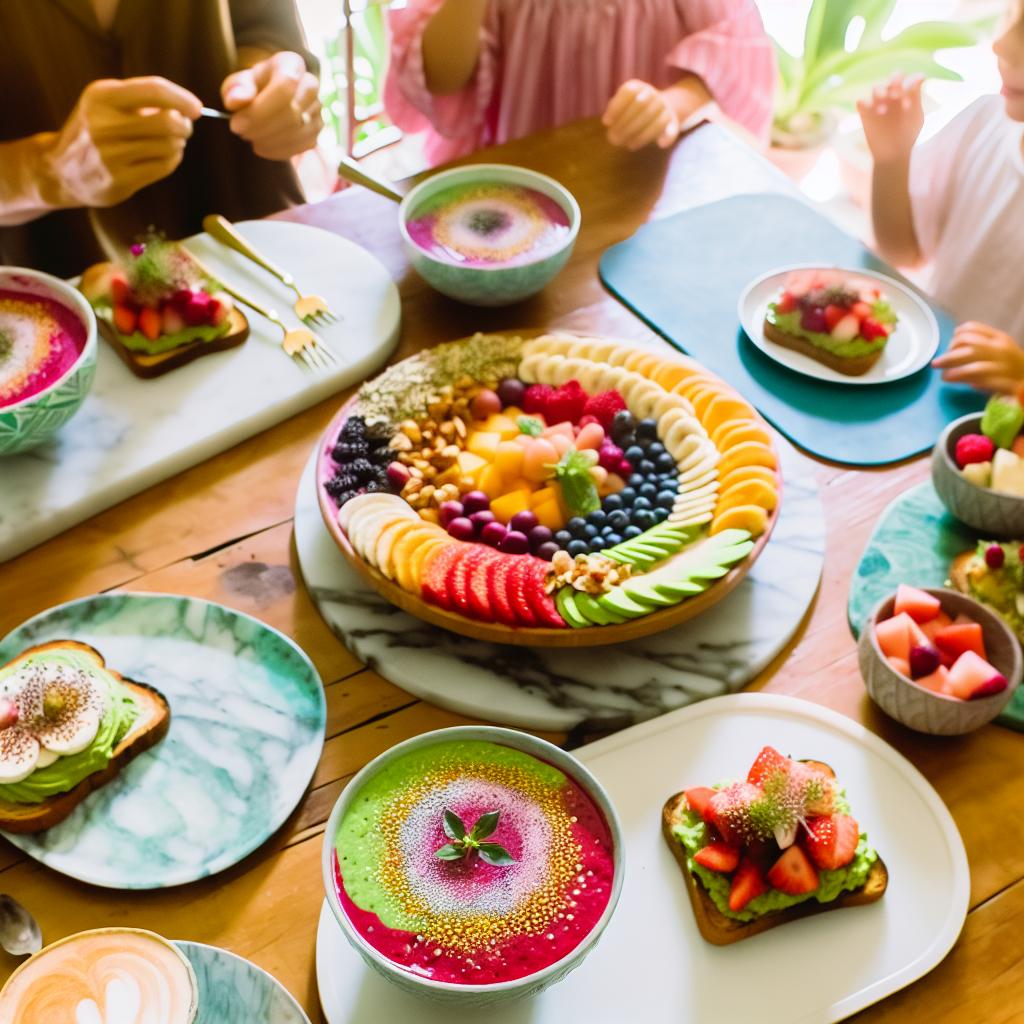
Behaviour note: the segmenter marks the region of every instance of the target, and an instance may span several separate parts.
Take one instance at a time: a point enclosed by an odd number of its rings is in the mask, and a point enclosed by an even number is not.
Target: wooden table
[[[110,588],[178,593],[212,599],[250,613],[294,637],[314,661],[327,687],[328,723],[323,754],[310,791],[278,835],[232,870],[178,890],[121,894],[92,888],[46,870],[0,839],[0,891],[13,893],[37,914],[48,942],[78,930],[105,925],[134,925],[230,948],[270,970],[303,1003],[313,1020],[320,1019],[314,968],[315,931],[322,899],[319,860],[324,821],[347,779],[371,758],[403,738],[467,720],[416,700],[357,663],[322,622],[301,583],[291,536],[296,486],[310,450],[344,397],[340,395],[104,513],[0,568],[0,635],[49,605]],[[993,725],[964,738],[944,739],[915,735],[882,716],[866,698],[845,616],[848,582],[874,521],[888,501],[927,474],[921,459],[889,469],[860,471],[820,464],[829,540],[821,591],[801,631],[752,688],[799,696],[832,707],[867,725],[911,759],[933,784],[953,813],[964,840],[971,865],[971,913],[953,953],[925,979],[858,1016],[857,1021],[1007,1022],[1024,1020],[1024,944],[1015,925],[1024,910],[1024,736]],[[284,216],[338,232],[377,254],[399,282],[405,311],[399,358],[428,345],[483,329],[560,326],[637,339],[651,336],[643,325],[605,292],[596,274],[599,254],[656,215],[742,192],[790,189],[769,165],[716,127],[699,128],[670,153],[630,154],[607,147],[597,123],[584,122],[480,153],[474,160],[518,163],[555,176],[575,193],[583,210],[583,226],[571,264],[543,294],[511,310],[483,311],[461,306],[430,291],[409,269],[400,244],[394,205],[358,188]],[[0,952],[0,982],[14,964]]]

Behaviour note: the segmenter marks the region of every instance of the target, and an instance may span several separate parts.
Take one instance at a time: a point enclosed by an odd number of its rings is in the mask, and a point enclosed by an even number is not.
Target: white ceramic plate
[[[909,288],[893,278],[861,268],[819,268],[824,269],[842,269],[852,275],[870,278],[879,281],[898,318],[896,329],[891,334],[882,356],[867,373],[856,377],[843,374],[809,357],[767,340],[764,336],[763,325],[767,306],[777,298],[789,273],[796,270],[819,269],[811,265],[797,265],[778,269],[753,281],[741,295],[738,305],[739,320],[745,332],[755,346],[775,361],[793,371],[822,380],[860,386],[892,382],[917,372],[929,364],[939,345],[939,329],[935,316],[925,301]]]
[[[620,903],[601,941],[576,972],[535,999],[519,1005],[458,1012],[461,1024],[601,1024],[642,1019],[648,1024],[705,1024],[710,1021],[768,1024],[824,1024],[842,1019],[902,988],[937,966],[956,940],[967,914],[970,875],[963,845],[950,814],[927,780],[895,750],[847,717],[802,700],[765,694],[739,694],[706,701],[629,729],[575,751],[606,788],[619,813],[625,838],[627,873]],[[660,832],[661,807],[668,796],[686,787],[744,775],[757,752],[767,743],[795,756],[825,760],[836,769],[856,815],[885,861],[890,873],[889,889],[881,902],[797,921],[727,947],[712,947],[698,933],[682,875]],[[420,1024],[449,1024],[452,1009],[415,1002],[368,969],[346,941],[325,903],[318,933],[317,972],[321,1002],[329,1024],[415,1019]]]

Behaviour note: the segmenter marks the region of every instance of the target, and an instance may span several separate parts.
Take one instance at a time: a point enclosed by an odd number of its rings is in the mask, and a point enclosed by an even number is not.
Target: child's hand
[[[905,80],[899,75],[894,75],[887,84],[876,86],[870,99],[858,101],[857,110],[860,115],[866,140],[875,162],[885,164],[908,158],[923,125],[924,117],[921,96],[923,76],[914,76]]]
[[[648,83],[637,80],[629,80],[621,86],[609,103],[601,121],[607,128],[608,139],[611,144],[635,151],[655,141],[661,149],[670,146],[679,135],[680,123],[677,113],[664,93]]]
[[[1009,335],[985,324],[971,321],[958,326],[948,350],[932,362],[933,367],[941,369],[943,380],[954,383],[965,383],[982,390],[1003,393],[1014,393],[1024,381],[1024,352]]]

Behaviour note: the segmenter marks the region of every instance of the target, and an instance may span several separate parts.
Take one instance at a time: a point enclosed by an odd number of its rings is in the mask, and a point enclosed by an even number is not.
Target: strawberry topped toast
[[[662,832],[685,876],[698,927],[706,940],[717,945],[726,945],[812,913],[875,902],[883,896],[888,882],[887,870],[853,816],[832,768],[822,762],[793,760],[767,745],[758,755],[744,780],[713,787],[698,786],[672,796],[663,807]]]
[[[880,358],[897,322],[895,313],[875,280],[850,274],[843,270],[797,270],[789,274],[779,297],[767,307],[763,331],[768,340],[810,357],[837,371],[850,376],[859,376],[870,370]]]
[[[755,540],[771,528],[779,500],[778,461],[770,433],[746,401],[691,360],[669,360],[607,341],[564,335],[541,336],[481,335],[441,346],[405,360],[364,385],[325,438],[318,469],[319,502],[332,533],[345,535],[342,549],[379,575],[363,573],[395,603],[432,621],[427,605],[472,621],[517,629],[571,630],[629,623],[701,595],[755,553]],[[441,624],[458,630],[458,621],[445,615]],[[379,576],[401,588],[381,587]]]

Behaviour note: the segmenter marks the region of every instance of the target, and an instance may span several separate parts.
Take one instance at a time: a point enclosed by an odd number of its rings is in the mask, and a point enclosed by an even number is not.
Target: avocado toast
[[[1021,541],[1004,542],[981,540],[975,549],[963,552],[955,558],[950,567],[950,585],[955,589],[989,607],[1003,618],[1020,640],[1024,643],[1024,566],[1021,559]]]

